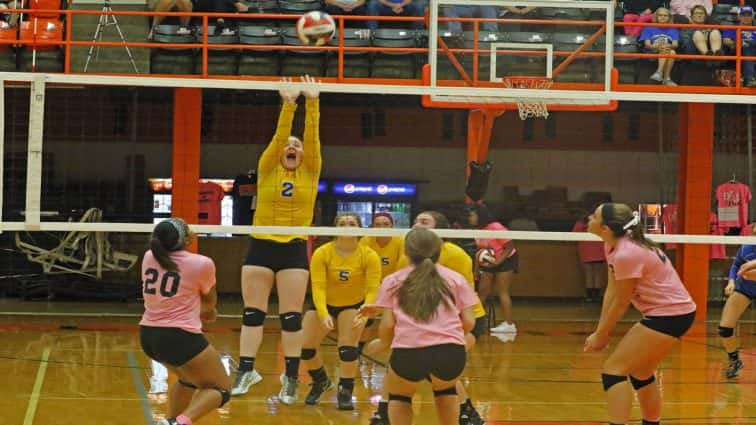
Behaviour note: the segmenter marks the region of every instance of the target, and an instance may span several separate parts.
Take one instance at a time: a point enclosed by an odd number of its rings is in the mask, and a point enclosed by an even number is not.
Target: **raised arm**
[[[271,141],[262,154],[259,161],[258,168],[258,173],[265,174],[272,171],[279,163],[281,154],[291,135],[292,124],[297,107],[296,101],[299,95],[299,89],[282,88],[279,92],[283,101],[278,120],[276,131]],[[280,81],[285,84],[291,82],[291,78],[284,78]]]
[[[303,165],[314,174],[319,176],[322,165],[321,150],[319,134],[320,111],[319,108],[319,83],[316,79],[307,75],[302,77],[302,81],[307,85],[301,90],[306,99],[306,108],[305,127],[303,137],[304,153]]]

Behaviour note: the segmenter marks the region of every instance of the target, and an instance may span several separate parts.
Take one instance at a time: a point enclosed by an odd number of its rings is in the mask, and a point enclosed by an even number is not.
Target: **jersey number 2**
[[[281,195],[283,197],[292,197],[293,195],[294,184],[291,182],[282,182],[282,186]]]
[[[160,284],[160,294],[164,297],[173,297],[178,291],[180,280],[180,276],[177,272],[169,271],[163,274]],[[158,269],[150,268],[145,271],[144,290],[143,292],[147,294],[156,294],[157,290],[153,285],[157,282],[159,274]]]

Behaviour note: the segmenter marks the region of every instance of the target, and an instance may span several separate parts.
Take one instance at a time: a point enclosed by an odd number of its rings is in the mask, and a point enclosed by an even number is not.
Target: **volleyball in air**
[[[335,34],[336,27],[333,19],[329,14],[319,11],[311,11],[301,16],[297,22],[297,35],[304,45],[323,45],[329,42]]]

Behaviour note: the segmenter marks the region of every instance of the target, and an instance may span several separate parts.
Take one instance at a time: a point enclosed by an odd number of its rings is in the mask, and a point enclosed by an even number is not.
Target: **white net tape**
[[[549,115],[547,105],[544,99],[522,98],[517,98],[517,104],[520,118],[523,120],[530,118],[548,118]],[[533,78],[509,77],[504,79],[505,87],[513,89],[536,89],[545,90],[550,88],[553,82],[551,79],[543,78]]]

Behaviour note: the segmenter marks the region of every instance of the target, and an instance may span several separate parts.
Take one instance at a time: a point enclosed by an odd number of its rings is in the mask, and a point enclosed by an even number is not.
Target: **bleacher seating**
[[[307,75],[320,77],[325,75],[325,52],[316,50],[287,50],[282,60],[281,75],[286,76],[294,76]],[[297,36],[295,27],[282,28],[283,44],[290,46],[303,46],[302,42]]]
[[[275,50],[242,50],[239,59],[238,73],[241,75],[248,75],[271,76],[281,75],[281,55],[279,51]],[[241,44],[248,45],[281,45],[281,36],[278,29],[266,26],[254,26],[248,25],[239,27],[239,39]]]
[[[345,51],[344,58],[343,77],[366,78],[370,76],[371,61],[370,56],[370,52],[365,51],[361,52],[351,52]],[[345,28],[344,33],[344,47],[369,47],[371,44],[370,37],[367,36],[367,31],[363,29]],[[335,78],[338,74],[338,52],[329,52],[326,67],[326,76]],[[338,32],[328,45],[334,46],[338,46],[339,42],[339,35]]]
[[[208,48],[208,75],[236,75],[238,72],[239,50],[234,48]],[[239,44],[239,39],[238,33],[224,35],[216,32],[216,26],[208,25],[208,44],[214,45],[221,44]],[[202,62],[199,56],[195,64],[195,74],[201,74],[202,70]],[[199,40],[203,35],[201,26],[196,34]]]
[[[415,53],[395,52],[376,52],[373,61],[372,76],[378,78],[392,78],[407,79],[416,77],[418,65]],[[416,47],[416,35],[414,30],[406,29],[384,28],[380,28],[373,31],[373,36],[372,43],[374,47],[393,48],[411,48]]]
[[[152,49],[150,57],[150,72],[157,74],[193,74],[195,71],[195,63],[197,55],[197,49],[191,48],[169,47],[159,47]],[[159,43],[191,44],[196,42],[194,34],[181,35],[177,34],[178,26],[174,25],[158,25],[155,29],[154,42]]]

